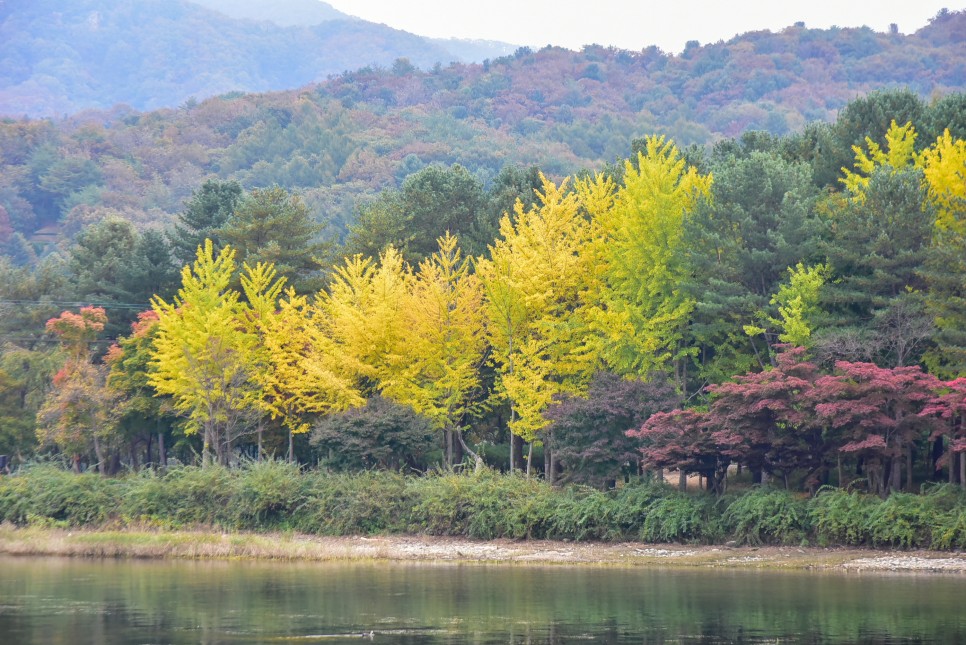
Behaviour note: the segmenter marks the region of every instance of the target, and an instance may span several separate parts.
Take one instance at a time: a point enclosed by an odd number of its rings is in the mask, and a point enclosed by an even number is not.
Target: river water
[[[966,643],[965,577],[949,575],[839,574],[597,567],[400,564],[131,561],[0,557],[0,644],[156,643],[409,643],[413,644],[566,643]]]

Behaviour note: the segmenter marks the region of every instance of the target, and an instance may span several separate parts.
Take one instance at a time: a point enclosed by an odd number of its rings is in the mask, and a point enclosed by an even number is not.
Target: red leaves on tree
[[[716,397],[710,408],[709,418],[716,431],[715,436],[729,457],[742,462],[754,469],[786,475],[794,469],[805,467],[814,468],[821,452],[821,433],[816,424],[812,406],[814,385],[819,376],[818,367],[805,360],[805,348],[789,348],[777,356],[775,366],[765,371],[738,376],[734,382],[709,387],[707,391]]]
[[[709,477],[717,488],[723,480],[729,461],[712,431],[708,413],[694,410],[675,410],[671,412],[660,412],[651,416],[640,429],[627,431],[628,436],[640,438],[644,444],[641,451],[644,460],[650,467],[675,469],[688,473],[697,473]]]
[[[96,338],[97,334],[104,330],[107,318],[104,308],[89,306],[80,309],[79,315],[69,311],[65,311],[59,316],[48,320],[46,324],[47,331],[54,334],[60,338],[73,354],[82,354],[86,351],[88,343]]]
[[[919,413],[934,399],[941,382],[917,366],[908,367],[882,368],[870,363],[852,363],[840,361],[835,364],[836,374],[822,377],[817,381],[815,389],[816,397],[815,413],[821,421],[839,432],[840,451],[852,453],[862,452],[876,457],[896,457],[931,424]]]
[[[649,465],[709,474],[723,462],[734,461],[775,474],[789,475],[792,471],[808,470],[814,475],[827,467],[837,453],[861,458],[869,475],[870,487],[883,494],[888,486],[897,486],[902,462],[913,443],[935,428],[938,418],[957,424],[955,450],[966,450],[963,421],[966,416],[966,378],[944,383],[917,367],[882,368],[870,363],[836,362],[834,375],[820,375],[818,367],[805,359],[805,349],[792,347],[779,355],[773,368],[736,377],[735,381],[707,388],[714,398],[707,412],[677,410],[652,416],[635,435],[645,440],[644,459]]]
[[[950,439],[949,450],[954,453],[966,452],[966,423],[966,378],[958,378],[953,380],[941,383],[939,388],[934,397],[928,401],[919,414],[924,417],[931,417],[940,421],[940,425],[934,429],[931,438],[935,439],[946,434]],[[937,466],[947,463],[947,459],[943,458]]]
[[[159,320],[159,315],[152,309],[140,312],[137,316],[137,320],[131,324],[132,330],[132,335],[139,338],[143,338],[154,326]]]

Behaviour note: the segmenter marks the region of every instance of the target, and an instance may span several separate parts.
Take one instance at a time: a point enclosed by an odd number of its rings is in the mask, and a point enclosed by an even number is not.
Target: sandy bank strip
[[[804,547],[741,547],[590,543],[497,540],[487,541],[419,536],[323,537],[294,534],[221,533],[184,531],[97,530],[19,529],[4,525],[0,529],[0,554],[27,556],[50,555],[84,557],[210,559],[247,559],[325,561],[369,560],[486,563],[545,565],[657,566],[760,569],[935,572],[966,574],[966,554],[924,551],[894,551]]]

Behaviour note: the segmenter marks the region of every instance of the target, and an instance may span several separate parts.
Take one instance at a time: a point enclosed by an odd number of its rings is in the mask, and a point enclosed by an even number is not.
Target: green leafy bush
[[[806,502],[798,498],[789,491],[764,487],[757,487],[733,500],[726,509],[723,520],[727,531],[738,542],[751,545],[770,544],[799,544],[806,540],[811,531],[811,520]]]
[[[0,478],[0,519],[20,525],[35,522],[41,519],[71,526],[96,525],[105,523],[112,515],[117,507],[122,486],[119,480],[105,478],[93,473],[76,474],[51,465],[41,465],[26,470],[24,475]]]
[[[669,490],[666,496],[655,500],[648,508],[639,535],[642,540],[653,542],[712,542],[721,536],[721,524],[714,512],[715,500],[707,494],[693,495]]]
[[[295,514],[292,526],[305,532],[328,535],[356,535],[403,532],[407,529],[409,509],[413,504],[405,477],[396,473],[381,471],[364,472],[356,474],[331,474],[320,471],[313,471],[303,475],[304,480],[302,492],[304,501]]]
[[[809,508],[814,532],[820,545],[847,545],[856,546],[865,544],[867,540],[866,527],[874,507],[880,502],[878,498],[856,492],[851,492],[839,489],[824,488],[810,501]]]

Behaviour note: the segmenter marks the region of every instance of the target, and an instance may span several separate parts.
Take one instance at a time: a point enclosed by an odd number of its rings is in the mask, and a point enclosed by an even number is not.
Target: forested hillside
[[[552,47],[536,52],[525,50],[478,65],[457,64],[420,71],[402,59],[387,68],[365,68],[301,90],[259,95],[234,93],[144,114],[126,107],[82,112],[59,121],[11,120],[0,121],[0,201],[13,232],[29,238],[41,229],[72,236],[86,223],[111,212],[140,226],[169,224],[191,193],[207,178],[238,181],[244,188],[278,186],[300,192],[317,222],[331,223],[330,234],[341,236],[359,204],[429,164],[460,164],[488,187],[505,165],[536,166],[555,178],[626,156],[630,140],[655,131],[670,136],[680,145],[705,144],[752,130],[801,135],[814,146],[833,146],[827,167],[816,169],[818,182],[834,185],[840,168],[851,160],[850,146],[862,140],[841,137],[817,124],[834,119],[838,110],[859,94],[889,86],[907,87],[922,99],[935,99],[966,84],[962,42],[956,35],[966,30],[966,12],[939,15],[929,26],[912,36],[877,34],[868,30],[814,30],[793,26],[780,33],[750,33],[728,42],[689,49],[679,57],[652,50],[636,53],[590,46],[580,53]],[[179,87],[188,82],[164,55],[154,59]],[[16,83],[5,81],[7,98],[16,95]],[[178,3],[165,5],[169,12],[188,11]],[[20,46],[8,39],[3,47]]]

